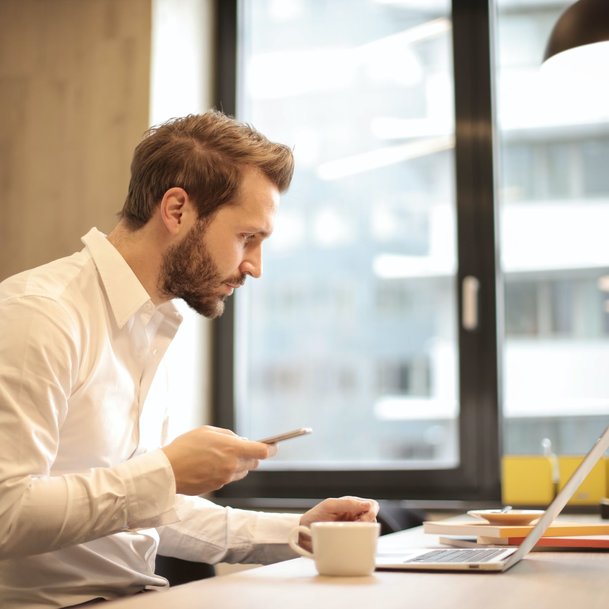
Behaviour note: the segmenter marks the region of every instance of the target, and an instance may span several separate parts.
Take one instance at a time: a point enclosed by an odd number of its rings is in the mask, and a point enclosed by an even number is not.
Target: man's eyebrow
[[[268,238],[272,233],[272,229],[270,230],[264,229],[259,227],[249,226],[251,227],[247,227],[242,230],[243,233],[250,233],[254,234],[259,235],[263,238]]]

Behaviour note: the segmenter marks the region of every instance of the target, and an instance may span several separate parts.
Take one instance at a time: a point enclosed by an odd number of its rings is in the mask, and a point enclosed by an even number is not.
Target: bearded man
[[[376,520],[377,502],[351,497],[324,500],[303,515],[264,513],[221,507],[199,496],[239,479],[275,452],[275,447],[239,437],[231,431],[204,425],[166,443],[169,398],[159,399],[157,371],[182,319],[171,300],[180,298],[200,314],[212,319],[222,314],[225,300],[248,279],[262,276],[262,243],[271,235],[280,194],[288,188],[293,174],[293,155],[287,146],[271,142],[253,128],[216,111],[173,120],[148,131],[134,152],[128,193],[117,226],[106,236],[94,228],[84,236],[82,251],[9,278],[0,284],[0,584],[0,605],[5,609],[77,606],[167,587],[168,581],[154,572],[156,552],[193,561],[267,563],[295,556],[287,545],[288,532],[299,523],[308,525],[317,520]]]

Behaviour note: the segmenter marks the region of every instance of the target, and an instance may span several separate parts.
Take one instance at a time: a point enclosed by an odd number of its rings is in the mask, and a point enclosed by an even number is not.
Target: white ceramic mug
[[[302,556],[313,559],[320,575],[349,576],[364,576],[369,575],[374,571],[377,542],[380,531],[380,524],[375,522],[314,522],[310,528],[300,525],[290,532],[288,542],[291,548]],[[313,549],[312,553],[298,545],[298,538],[301,532],[311,536]]]

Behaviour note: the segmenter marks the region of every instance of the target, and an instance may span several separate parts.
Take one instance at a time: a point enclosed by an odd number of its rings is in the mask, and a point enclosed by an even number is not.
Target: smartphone
[[[275,444],[282,441],[308,434],[312,433],[312,429],[307,427],[303,427],[291,431],[276,435],[268,437],[258,440],[260,442],[270,444]]]

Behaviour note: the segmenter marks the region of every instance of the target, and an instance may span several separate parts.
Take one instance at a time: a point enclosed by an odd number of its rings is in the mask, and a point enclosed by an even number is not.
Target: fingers
[[[354,520],[366,522],[375,522],[377,519],[378,510],[368,510],[370,511],[363,512],[357,516]]]
[[[243,449],[243,454],[251,458],[260,459],[265,459],[274,454],[272,445],[267,444],[255,441],[240,439]]]
[[[228,436],[230,436],[224,439],[229,442],[234,440],[237,453],[243,458],[255,459],[260,460],[268,458],[276,453],[269,449],[271,445],[255,441],[251,441],[236,434],[232,430],[211,426],[204,426],[205,429]]]
[[[348,496],[346,497],[326,499],[304,514],[301,519],[301,524],[309,525],[313,522],[318,521],[351,521],[374,522],[378,513],[379,505],[375,500]]]
[[[265,459],[276,454],[277,450],[275,445],[271,445],[264,443],[255,441],[251,441],[244,437],[239,436],[232,431],[228,429],[211,426],[205,426],[206,429],[232,437],[236,442],[239,449],[240,453],[249,458],[261,459]]]
[[[249,460],[244,463],[241,467],[235,470],[231,482],[240,480],[246,477],[250,471],[258,468],[259,464],[259,460]]]
[[[225,452],[225,461],[224,465],[229,469],[226,474],[227,482],[231,482],[243,479],[250,471],[258,468],[261,460],[268,458],[270,455],[269,446],[262,443],[247,440],[235,435],[229,439],[230,450],[227,448]]]
[[[359,505],[362,511],[359,515],[358,520],[369,521],[375,521],[379,511],[380,507],[377,501],[372,499],[365,499],[357,497],[350,497],[354,501],[356,506]]]
[[[269,450],[268,451],[268,458],[272,457],[276,455],[278,451],[277,445],[275,444],[269,444],[271,445],[267,445]]]
[[[344,496],[346,497],[328,499],[328,508],[338,514],[341,513],[354,515],[362,515],[366,514],[375,518],[379,509],[379,505],[375,500],[367,499],[351,496]]]
[[[203,429],[226,435],[228,435],[238,437],[233,431],[228,429],[209,425],[204,426],[199,429]]]

